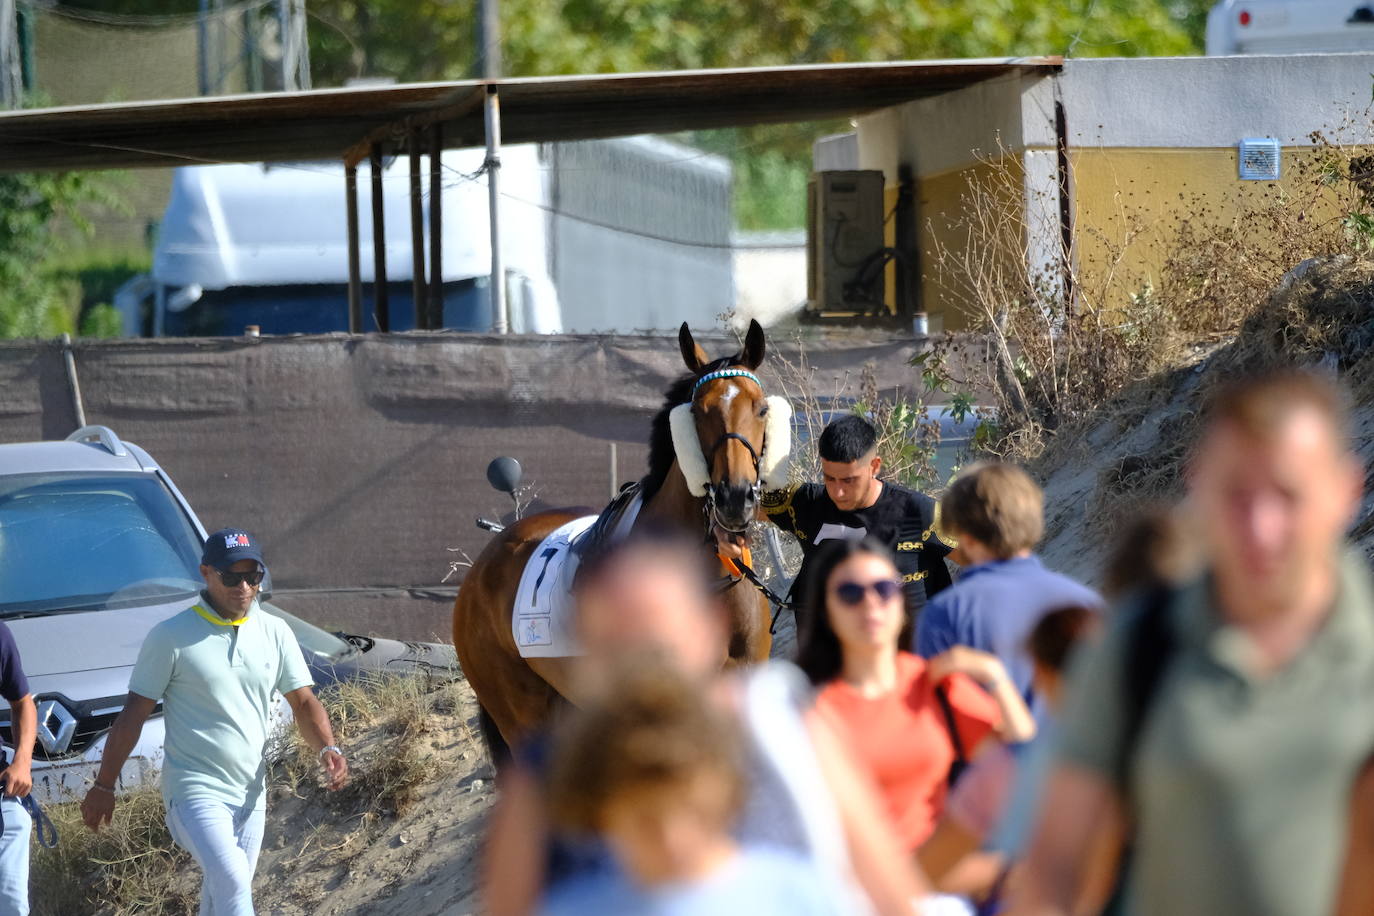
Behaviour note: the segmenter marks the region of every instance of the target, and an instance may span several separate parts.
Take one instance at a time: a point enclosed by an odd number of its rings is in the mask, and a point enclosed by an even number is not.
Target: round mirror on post
[[[486,475],[488,481],[494,489],[509,494],[513,497],[520,484],[522,477],[522,468],[517,460],[510,457],[502,456],[492,460],[487,468]]]

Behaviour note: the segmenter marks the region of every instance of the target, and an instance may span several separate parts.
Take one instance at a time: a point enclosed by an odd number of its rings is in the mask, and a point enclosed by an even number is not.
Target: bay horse
[[[712,550],[717,526],[739,541],[760,511],[761,483],[785,484],[791,410],[784,398],[767,398],[754,372],[764,360],[765,337],[757,322],[751,322],[742,350],[732,356],[710,361],[684,322],[679,331],[679,346],[689,374],[673,383],[651,425],[649,471],[639,484],[643,504],[634,522],[676,525],[702,534],[703,550]],[[511,630],[514,604],[522,573],[540,542],[557,529],[587,512],[553,510],[526,516],[496,535],[477,558],[462,582],[453,610],[453,639],[461,666],[478,699],[483,732],[496,753],[545,724],[558,704],[569,699],[572,657],[523,658]],[[769,606],[763,595],[742,578],[721,581],[731,629],[726,666],[766,661],[771,645]]]

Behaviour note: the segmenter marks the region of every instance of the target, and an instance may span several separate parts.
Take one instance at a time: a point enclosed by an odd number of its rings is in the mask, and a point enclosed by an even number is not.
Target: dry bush
[[[1368,358],[1374,345],[1374,259],[1344,254],[1304,262],[1285,276],[1263,304],[1245,320],[1231,342],[1214,350],[1197,369],[1183,369],[1162,375],[1158,383],[1172,403],[1167,433],[1144,454],[1123,456],[1101,474],[1094,512],[1103,520],[1136,505],[1162,502],[1180,494],[1183,468],[1201,432],[1204,406],[1214,387],[1241,374],[1297,365],[1312,367],[1341,375],[1361,401],[1374,397],[1374,359]]]
[[[434,727],[434,716],[449,714],[458,707],[457,682],[434,683],[426,676],[415,674],[372,674],[344,681],[321,690],[320,697],[335,730],[336,741],[349,750],[350,783],[340,792],[325,791],[317,756],[293,729],[275,758],[271,774],[272,782],[338,813],[379,813],[393,817],[405,811],[415,799],[418,788],[438,773],[441,763],[423,747],[424,738]]]
[[[1319,308],[1305,298],[1295,307],[1275,291],[1287,273],[1303,260],[1355,255],[1374,247],[1374,160],[1341,139],[1359,133],[1353,120],[1331,132],[1312,134],[1310,155],[1291,157],[1285,181],[1256,189],[1224,216],[1203,195],[1183,196],[1162,218],[1134,200],[1134,191],[1119,191],[1112,226],[1076,225],[1080,243],[1089,243],[1093,256],[1028,269],[1034,252],[1056,251],[1058,227],[1030,225],[1023,205],[1024,173],[1019,157],[1005,153],[989,159],[964,196],[959,213],[943,216],[959,244],[937,246],[934,262],[944,284],[972,319],[974,331],[958,344],[960,360],[977,374],[970,384],[993,391],[1002,439],[995,450],[1020,459],[1036,458],[1057,433],[1093,415],[1128,391],[1134,400],[1150,397],[1141,384],[1165,370],[1191,364],[1221,341],[1241,335],[1252,349],[1268,338],[1279,360],[1307,359],[1336,325],[1347,326],[1353,317],[1333,302]],[[1155,264],[1153,278],[1134,279],[1132,265]],[[1271,332],[1246,326],[1252,318],[1262,319]],[[1289,287],[1307,289],[1298,278]]]
[[[82,823],[78,802],[48,806],[45,810],[59,832],[60,841],[53,850],[34,846],[31,862],[31,905],[34,916],[73,916],[98,913],[137,913],[152,916],[179,916],[193,911],[198,894],[197,884],[178,879],[178,870],[190,862],[190,856],[174,844],[168,832],[160,791],[146,787],[121,796],[112,823],[93,834]]]
[[[945,343],[920,354],[914,359],[910,388],[879,389],[873,368],[868,365],[824,379],[810,362],[801,335],[796,336],[797,357],[789,358],[772,349],[768,358],[781,395],[787,398],[794,410],[791,474],[793,482],[820,481],[821,471],[816,444],[828,422],[847,413],[858,413],[871,421],[878,433],[878,455],[883,459],[883,477],[924,492],[941,487],[945,482],[937,479],[934,456],[940,443],[941,429],[935,399],[948,398],[956,409],[973,411],[973,398],[960,390],[948,367],[949,349]]]

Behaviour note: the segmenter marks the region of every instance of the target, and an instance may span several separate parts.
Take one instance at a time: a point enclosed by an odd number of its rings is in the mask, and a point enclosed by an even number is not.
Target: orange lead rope
[[[743,573],[734,561],[730,558],[718,554],[718,558],[720,562],[723,574],[731,578],[739,579],[743,577]],[[752,557],[750,549],[746,545],[743,549],[742,560],[745,566],[752,567]]]

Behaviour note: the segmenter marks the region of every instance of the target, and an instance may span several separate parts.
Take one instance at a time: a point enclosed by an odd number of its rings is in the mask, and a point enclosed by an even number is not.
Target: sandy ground
[[[495,798],[492,768],[477,730],[477,705],[472,693],[463,683],[455,712],[431,715],[429,731],[420,739],[422,749],[437,765],[434,775],[421,786],[413,802],[399,815],[335,811],[281,788],[275,789],[269,803],[267,832],[255,882],[255,903],[259,913],[286,916],[331,916],[404,913],[410,916],[476,913],[476,866],[483,819]],[[365,752],[370,744],[392,740],[382,732],[349,753]]]

